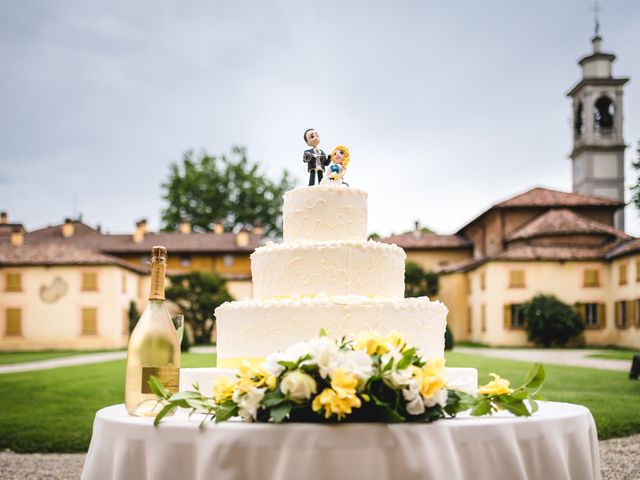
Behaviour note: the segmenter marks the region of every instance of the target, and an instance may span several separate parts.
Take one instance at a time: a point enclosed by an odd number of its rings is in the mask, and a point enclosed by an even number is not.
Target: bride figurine
[[[321,182],[321,184],[328,185],[342,185],[349,186],[343,179],[350,159],[349,150],[346,146],[338,145],[340,146],[336,146],[330,156],[331,163],[328,169],[328,173]]]

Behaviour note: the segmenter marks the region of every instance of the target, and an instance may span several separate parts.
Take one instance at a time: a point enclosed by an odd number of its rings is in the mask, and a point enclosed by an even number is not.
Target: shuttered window
[[[628,280],[627,277],[627,266],[626,264],[623,264],[619,265],[619,285],[627,285]]]
[[[636,270],[636,283],[640,283],[640,260],[638,260],[635,262]]]
[[[509,273],[509,288],[525,288],[525,275],[523,270],[511,270]]]
[[[82,308],[82,335],[97,335],[97,309],[92,307],[88,308]]]
[[[5,336],[22,336],[22,310],[19,308],[7,308],[5,311]]]
[[[482,305],[481,306],[481,332],[484,333],[486,332],[486,309],[484,304]]]
[[[472,309],[470,308],[468,308],[468,319],[467,330],[470,335],[472,332]]]
[[[606,325],[606,316],[605,318],[606,306],[602,303],[579,303],[577,306],[578,312],[584,323],[586,329],[603,329]]]
[[[504,328],[508,330],[513,330],[524,329],[526,326],[526,320],[524,308],[523,304],[506,304],[503,308],[504,315],[503,313]]]
[[[98,291],[98,279],[97,273],[93,272],[82,272],[82,291],[86,292],[93,291]]]
[[[600,287],[599,270],[595,269],[588,269],[584,271],[584,276],[583,287]]]
[[[5,276],[5,292],[22,292],[22,278],[21,273],[13,272],[7,272]]]
[[[621,301],[615,302],[615,324],[618,329],[625,329],[629,327],[632,322],[632,320],[635,316],[635,302],[631,301],[625,301]]]
[[[482,272],[480,275],[480,288],[481,290],[485,290],[486,286],[486,277],[485,272]]]

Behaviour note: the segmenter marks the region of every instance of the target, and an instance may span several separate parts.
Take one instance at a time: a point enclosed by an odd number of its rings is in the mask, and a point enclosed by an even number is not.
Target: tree
[[[406,263],[405,270],[405,297],[434,296],[438,294],[438,282],[439,278],[437,273],[425,271],[419,264],[410,261]]]
[[[553,345],[562,346],[582,333],[584,329],[584,323],[574,308],[564,303],[552,295],[545,295],[539,294],[523,306],[527,325],[528,339],[546,348]]]
[[[137,323],[140,317],[140,313],[139,313],[135,301],[130,301],[128,312],[129,330],[129,334],[131,334]]]
[[[166,290],[166,298],[177,304],[185,318],[185,322],[191,325],[194,336],[194,342],[198,344],[209,343],[214,325],[214,309],[226,301],[231,301],[232,297],[226,289],[225,280],[217,274],[212,272],[201,272],[195,271],[190,273],[171,276],[171,284]]]
[[[188,218],[195,231],[210,231],[214,222],[221,221],[227,230],[241,227],[250,228],[256,224],[262,226],[267,235],[278,236],[281,232],[281,211],[282,195],[294,186],[286,169],[278,181],[273,181],[265,176],[259,169],[258,164],[250,162],[247,157],[246,148],[233,146],[231,155],[212,156],[206,153],[195,156],[191,150],[183,155],[182,161],[171,164],[167,181],[162,184],[163,198],[169,204],[162,212],[163,231],[177,231],[182,218]]]
[[[631,191],[633,192],[632,197],[632,202],[640,212],[640,140],[637,147],[637,159],[632,162],[632,166],[635,171],[638,172],[638,176],[636,179],[635,184],[630,187]]]

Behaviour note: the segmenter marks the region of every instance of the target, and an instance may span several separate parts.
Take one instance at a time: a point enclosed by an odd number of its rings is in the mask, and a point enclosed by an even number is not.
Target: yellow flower
[[[348,414],[352,413],[352,408],[358,408],[362,405],[360,400],[356,395],[340,398],[336,391],[330,388],[325,388],[320,394],[315,397],[312,403],[312,409],[317,412],[324,410],[324,415],[327,419],[335,414],[340,421],[343,418]]]
[[[262,367],[252,365],[245,361],[239,368],[238,379],[238,388],[243,392],[247,392],[252,387],[257,387],[257,388],[265,386],[270,390],[274,390],[276,386],[277,380],[275,376],[270,374]]]
[[[402,334],[396,331],[392,331],[392,332],[388,334],[386,338],[386,342],[401,352],[404,352],[407,348],[407,344],[405,339]]]
[[[363,332],[357,335],[355,341],[355,348],[359,350],[364,350],[370,355],[381,355],[387,352],[388,349],[385,343],[385,338],[376,332]]]
[[[510,385],[509,380],[501,378],[501,377],[494,373],[491,373],[490,376],[493,377],[493,380],[478,389],[478,394],[489,395],[498,395],[509,394],[514,391],[509,387]]]
[[[223,376],[216,379],[213,384],[213,397],[215,402],[219,404],[223,402],[232,396],[233,392],[237,385],[237,381],[232,380],[225,376]]]
[[[355,396],[358,379],[353,373],[350,373],[341,368],[336,368],[332,375],[331,385],[332,387],[340,398],[347,398],[351,396]]]
[[[435,358],[428,361],[428,363],[421,369],[416,369],[420,372],[418,374],[416,371],[414,366],[414,377],[420,382],[420,392],[424,399],[429,399],[430,398],[441,389],[446,386],[443,376],[444,374],[444,358]]]

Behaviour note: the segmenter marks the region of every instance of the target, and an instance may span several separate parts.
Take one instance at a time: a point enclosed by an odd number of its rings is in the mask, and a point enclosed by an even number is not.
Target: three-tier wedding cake
[[[182,369],[181,389],[187,389],[196,381],[205,389],[219,372],[238,367],[244,362],[258,363],[271,353],[285,349],[296,342],[317,336],[321,329],[334,338],[353,335],[367,331],[376,331],[382,334],[398,331],[427,358],[443,357],[447,310],[444,304],[426,297],[404,298],[404,271],[406,254],[399,246],[367,240],[367,192],[341,185],[295,188],[284,195],[283,216],[284,243],[278,244],[270,243],[257,249],[251,256],[254,298],[225,303],[216,309],[218,369]],[[448,381],[472,393],[477,386],[477,373],[475,369],[464,368],[447,370]]]

